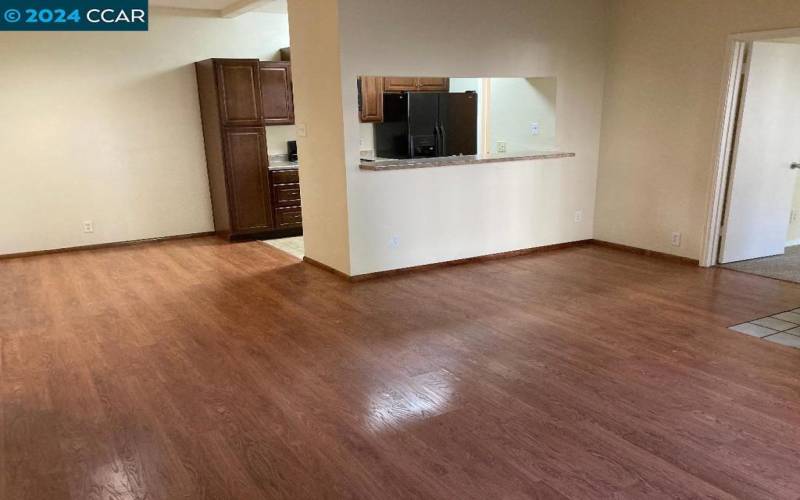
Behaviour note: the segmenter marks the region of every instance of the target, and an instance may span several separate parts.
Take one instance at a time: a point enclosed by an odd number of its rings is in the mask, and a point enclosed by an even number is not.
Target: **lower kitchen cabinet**
[[[299,173],[297,169],[284,169],[280,170],[275,170],[270,172],[270,180],[272,196],[272,200],[274,208],[274,218],[276,227],[282,229],[297,228],[302,226],[302,217],[299,178]]]
[[[293,228],[302,226],[302,215],[300,207],[290,207],[288,208],[276,208],[276,222],[278,227],[283,228]]]

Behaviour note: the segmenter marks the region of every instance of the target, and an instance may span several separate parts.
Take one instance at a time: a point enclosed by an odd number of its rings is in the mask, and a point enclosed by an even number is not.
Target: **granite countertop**
[[[480,164],[515,161],[550,159],[574,157],[576,153],[553,151],[527,151],[529,152],[490,154],[467,155],[431,158],[405,159],[377,159],[373,161],[362,160],[359,167],[363,170],[379,171],[437,167]]]
[[[285,155],[278,155],[276,156],[270,156],[269,161],[269,170],[275,170],[298,169],[299,167],[298,161],[289,161]]]

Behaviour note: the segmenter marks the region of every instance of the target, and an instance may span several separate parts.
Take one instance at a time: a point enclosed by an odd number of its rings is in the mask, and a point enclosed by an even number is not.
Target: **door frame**
[[[710,195],[707,203],[706,218],[700,262],[701,267],[710,267],[717,265],[721,243],[722,226],[725,206],[728,195],[728,188],[735,138],[740,99],[744,84],[743,71],[747,46],[756,41],[763,41],[800,36],[800,28],[734,34],[728,37],[726,48],[727,56],[723,74],[723,83],[720,100],[718,124],[715,146],[713,170],[709,188]]]

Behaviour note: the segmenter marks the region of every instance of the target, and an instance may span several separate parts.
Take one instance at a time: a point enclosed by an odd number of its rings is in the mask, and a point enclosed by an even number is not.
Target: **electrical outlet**
[[[505,141],[497,141],[497,145],[496,143],[498,153],[505,153],[507,149],[507,146]]]
[[[798,210],[796,209],[792,209],[790,213],[790,223],[794,223],[797,221],[798,217]]]
[[[307,126],[304,124],[297,124],[296,127],[296,136],[299,137],[307,137],[308,132],[307,130]]]
[[[389,241],[389,247],[395,249],[399,247],[400,245],[400,240],[398,236],[392,236]]]
[[[679,232],[674,232],[672,233],[671,242],[672,246],[680,247],[681,245],[681,233]]]
[[[576,210],[574,216],[574,221],[575,223],[579,223],[582,222],[583,218],[583,214],[582,210]]]
[[[93,233],[94,231],[93,221],[84,221],[82,224],[84,233]]]
[[[532,125],[531,126],[530,130],[532,135],[539,135],[540,133],[540,127],[538,122],[534,122],[530,124]]]

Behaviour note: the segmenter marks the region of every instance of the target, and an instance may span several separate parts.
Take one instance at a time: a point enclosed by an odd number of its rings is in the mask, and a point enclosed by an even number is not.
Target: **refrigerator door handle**
[[[439,134],[441,142],[441,145],[439,151],[439,155],[442,156],[447,156],[446,139],[446,134],[445,129],[443,125],[439,125]]]
[[[440,127],[437,123],[434,127],[435,145],[435,152],[436,156],[441,156],[441,151],[442,145]]]

